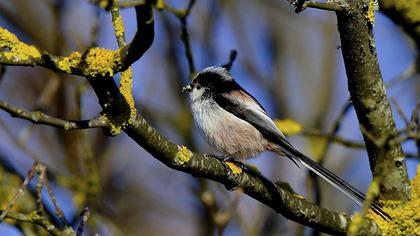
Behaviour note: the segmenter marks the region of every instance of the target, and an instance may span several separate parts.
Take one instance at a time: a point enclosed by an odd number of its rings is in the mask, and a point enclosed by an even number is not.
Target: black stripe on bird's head
[[[193,86],[200,86],[206,88],[206,90],[209,90],[214,93],[228,92],[235,89],[239,89],[239,85],[235,81],[233,77],[227,69],[223,67],[218,67],[214,66],[212,67],[208,67],[203,70],[197,74],[194,78],[192,82]]]

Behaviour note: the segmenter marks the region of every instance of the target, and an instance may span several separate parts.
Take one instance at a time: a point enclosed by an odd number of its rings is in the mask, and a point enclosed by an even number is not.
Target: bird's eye
[[[199,86],[198,84],[196,87],[197,90],[200,90],[201,88],[200,84]]]

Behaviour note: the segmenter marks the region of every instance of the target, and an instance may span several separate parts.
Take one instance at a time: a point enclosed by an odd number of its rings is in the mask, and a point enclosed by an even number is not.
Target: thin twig
[[[228,206],[229,206],[228,209],[224,210],[219,209],[218,211],[214,212],[213,217],[213,219],[217,227],[218,233],[219,236],[223,236],[224,231],[227,225],[232,219],[234,216],[238,206],[241,194],[245,191],[241,188],[238,188],[235,192],[234,198],[231,201]]]
[[[230,54],[229,55],[229,61],[225,64],[221,66],[225,68],[228,70],[230,70],[236,58],[238,53],[237,52],[236,50],[231,50]]]
[[[97,118],[89,120],[74,120],[76,121],[69,120],[65,120],[50,116],[43,113],[39,111],[29,111],[25,109],[14,106],[6,102],[0,100],[0,109],[1,109],[7,112],[13,117],[24,119],[32,122],[36,124],[42,124],[47,125],[66,130],[82,129],[93,128],[105,128],[109,127],[109,123],[106,119]]]
[[[29,157],[34,161],[40,161],[41,159],[38,154],[36,154],[34,150],[30,150],[27,145],[26,143],[25,143],[15,135],[15,131],[10,128],[4,121],[0,119],[0,128],[2,128],[13,144],[16,148],[17,148],[24,152],[23,153]]]
[[[35,170],[38,175],[37,183],[36,184],[35,189],[35,193],[37,206],[37,210],[41,212],[45,210],[44,209],[42,199],[42,189],[45,184],[46,177],[45,173],[46,167],[37,163],[35,163]]]
[[[90,30],[90,46],[93,47],[97,46],[98,38],[100,30],[101,24],[100,25],[101,14],[101,10],[97,8],[95,8],[94,11],[94,21],[92,26]]]
[[[68,235],[72,235],[72,232],[70,231],[65,234],[57,227],[45,218],[45,217],[38,214],[40,212],[36,211],[34,211],[26,214],[22,213],[8,212],[5,218],[14,220],[20,222],[25,222],[35,224],[40,226],[43,228],[52,235],[55,236]]]
[[[189,36],[187,24],[187,19],[195,2],[195,0],[190,0],[188,5],[186,9],[182,10],[178,10],[171,7],[166,4],[164,5],[164,9],[172,13],[176,16],[177,16],[181,23],[181,39],[184,45],[185,49],[185,54],[188,62],[190,75],[192,79],[192,77],[196,72],[196,68],[194,62],[192,50],[190,41]]]
[[[0,83],[1,83],[4,76],[6,72],[6,66],[0,65]]]
[[[76,232],[76,236],[82,236],[86,223],[87,222],[90,215],[90,212],[88,208],[89,207],[85,207],[81,213],[80,216],[80,222],[77,228]]]
[[[415,75],[418,71],[417,64],[416,60],[413,60],[402,73],[398,76],[390,80],[386,83],[386,87],[389,88],[393,87],[393,86],[399,82],[404,81],[410,78]]]
[[[399,104],[395,98],[396,97],[391,97],[390,99],[393,104],[394,104],[399,115],[404,122],[406,126],[409,126],[410,125],[410,121],[409,120],[402,109]]]
[[[420,159],[420,154],[418,153],[404,153],[404,157],[406,158],[419,159]]]
[[[114,31],[117,41],[118,45],[120,48],[125,46],[126,44],[125,40],[126,42],[125,36],[124,27],[119,10],[117,7],[111,7],[111,13]]]
[[[420,133],[420,121],[419,117],[420,109],[420,100],[418,100],[416,106],[416,107],[413,112],[412,112],[410,125],[415,133]],[[418,156],[420,156],[420,139],[419,139],[415,141],[417,149]]]
[[[90,0],[91,3],[97,5],[102,8],[108,10],[113,7],[122,8],[129,8],[141,5],[143,5],[148,1],[144,0],[121,0],[117,1],[109,0]]]
[[[304,1],[306,0],[286,0],[297,8],[295,10],[296,13],[300,13],[301,12],[307,8],[312,8],[330,11],[337,12],[343,11],[345,8],[337,3],[329,2],[306,1]]]
[[[28,172],[22,184],[4,211],[3,210],[0,216],[0,224],[4,218],[15,219],[19,221],[33,223],[41,226],[53,235],[74,235],[74,231],[65,219],[64,214],[57,204],[57,200],[53,192],[48,183],[48,180],[46,174],[46,166],[35,161],[31,168]],[[35,200],[37,204],[37,209],[31,213],[25,214],[15,213],[9,212],[16,202],[24,193],[28,188],[30,182],[34,177],[36,173],[38,175],[38,179],[35,188]],[[56,211],[56,215],[61,221],[62,225],[64,225],[64,229],[60,229],[48,220],[48,215],[47,215],[42,202],[42,189],[45,185],[48,193]]]
[[[36,172],[35,170],[37,161],[34,164],[28,172],[25,178],[25,179],[12,199],[9,203],[7,207],[3,210],[0,216],[0,223],[1,223],[8,213],[13,207],[16,203],[19,198],[23,195],[29,183],[33,178]]]
[[[56,216],[57,216],[63,225],[68,226],[69,224],[66,218],[65,217],[64,213],[61,208],[60,208],[55,195],[51,187],[47,178],[45,178],[45,186],[46,188],[51,201],[53,204],[55,211]],[[46,175],[45,172],[46,169],[44,169],[43,173],[44,177]]]
[[[324,133],[318,130],[306,129],[304,129],[302,133],[302,135],[308,136],[312,136],[321,137],[326,139],[332,142],[351,148],[360,149],[364,149],[365,147],[365,145],[363,143],[354,141],[347,140],[343,138],[336,135],[332,135]]]
[[[303,8],[302,10],[306,8],[312,8],[324,10],[330,11],[339,12],[344,10],[344,7],[336,3],[328,2],[321,2],[311,1],[307,1],[303,4]]]

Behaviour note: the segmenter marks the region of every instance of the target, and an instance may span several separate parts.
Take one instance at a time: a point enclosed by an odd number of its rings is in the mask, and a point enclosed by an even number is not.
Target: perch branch
[[[230,165],[216,158],[191,152],[187,149],[171,142],[162,136],[147,123],[143,118],[138,115],[125,130],[128,135],[142,147],[157,159],[169,167],[181,171],[192,174],[193,176],[207,178],[218,182],[224,185],[228,189],[239,188],[243,189],[246,194],[270,207],[287,218],[300,223],[317,229],[324,232],[336,235],[345,235],[351,220],[349,216],[343,213],[333,212],[322,208],[309,202],[301,197],[280,186],[274,184],[258,174],[245,172]],[[380,230],[373,221],[367,220],[362,228],[361,235],[376,235],[380,234]]]

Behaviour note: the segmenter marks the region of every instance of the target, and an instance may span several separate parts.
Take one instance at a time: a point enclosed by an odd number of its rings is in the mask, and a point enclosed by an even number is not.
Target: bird
[[[193,78],[191,83],[183,87],[181,91],[189,93],[192,116],[197,127],[201,130],[204,137],[208,143],[224,156],[239,162],[249,159],[263,152],[269,151],[288,158],[298,166],[303,165],[354,201],[360,208],[366,198],[364,194],[329,170],[302,153],[291,144],[269,116],[263,107],[252,95],[239,85],[228,70],[224,67],[212,66],[204,69],[196,74]],[[385,219],[390,219],[390,216],[385,212],[377,201],[373,201],[370,207],[376,213]]]

